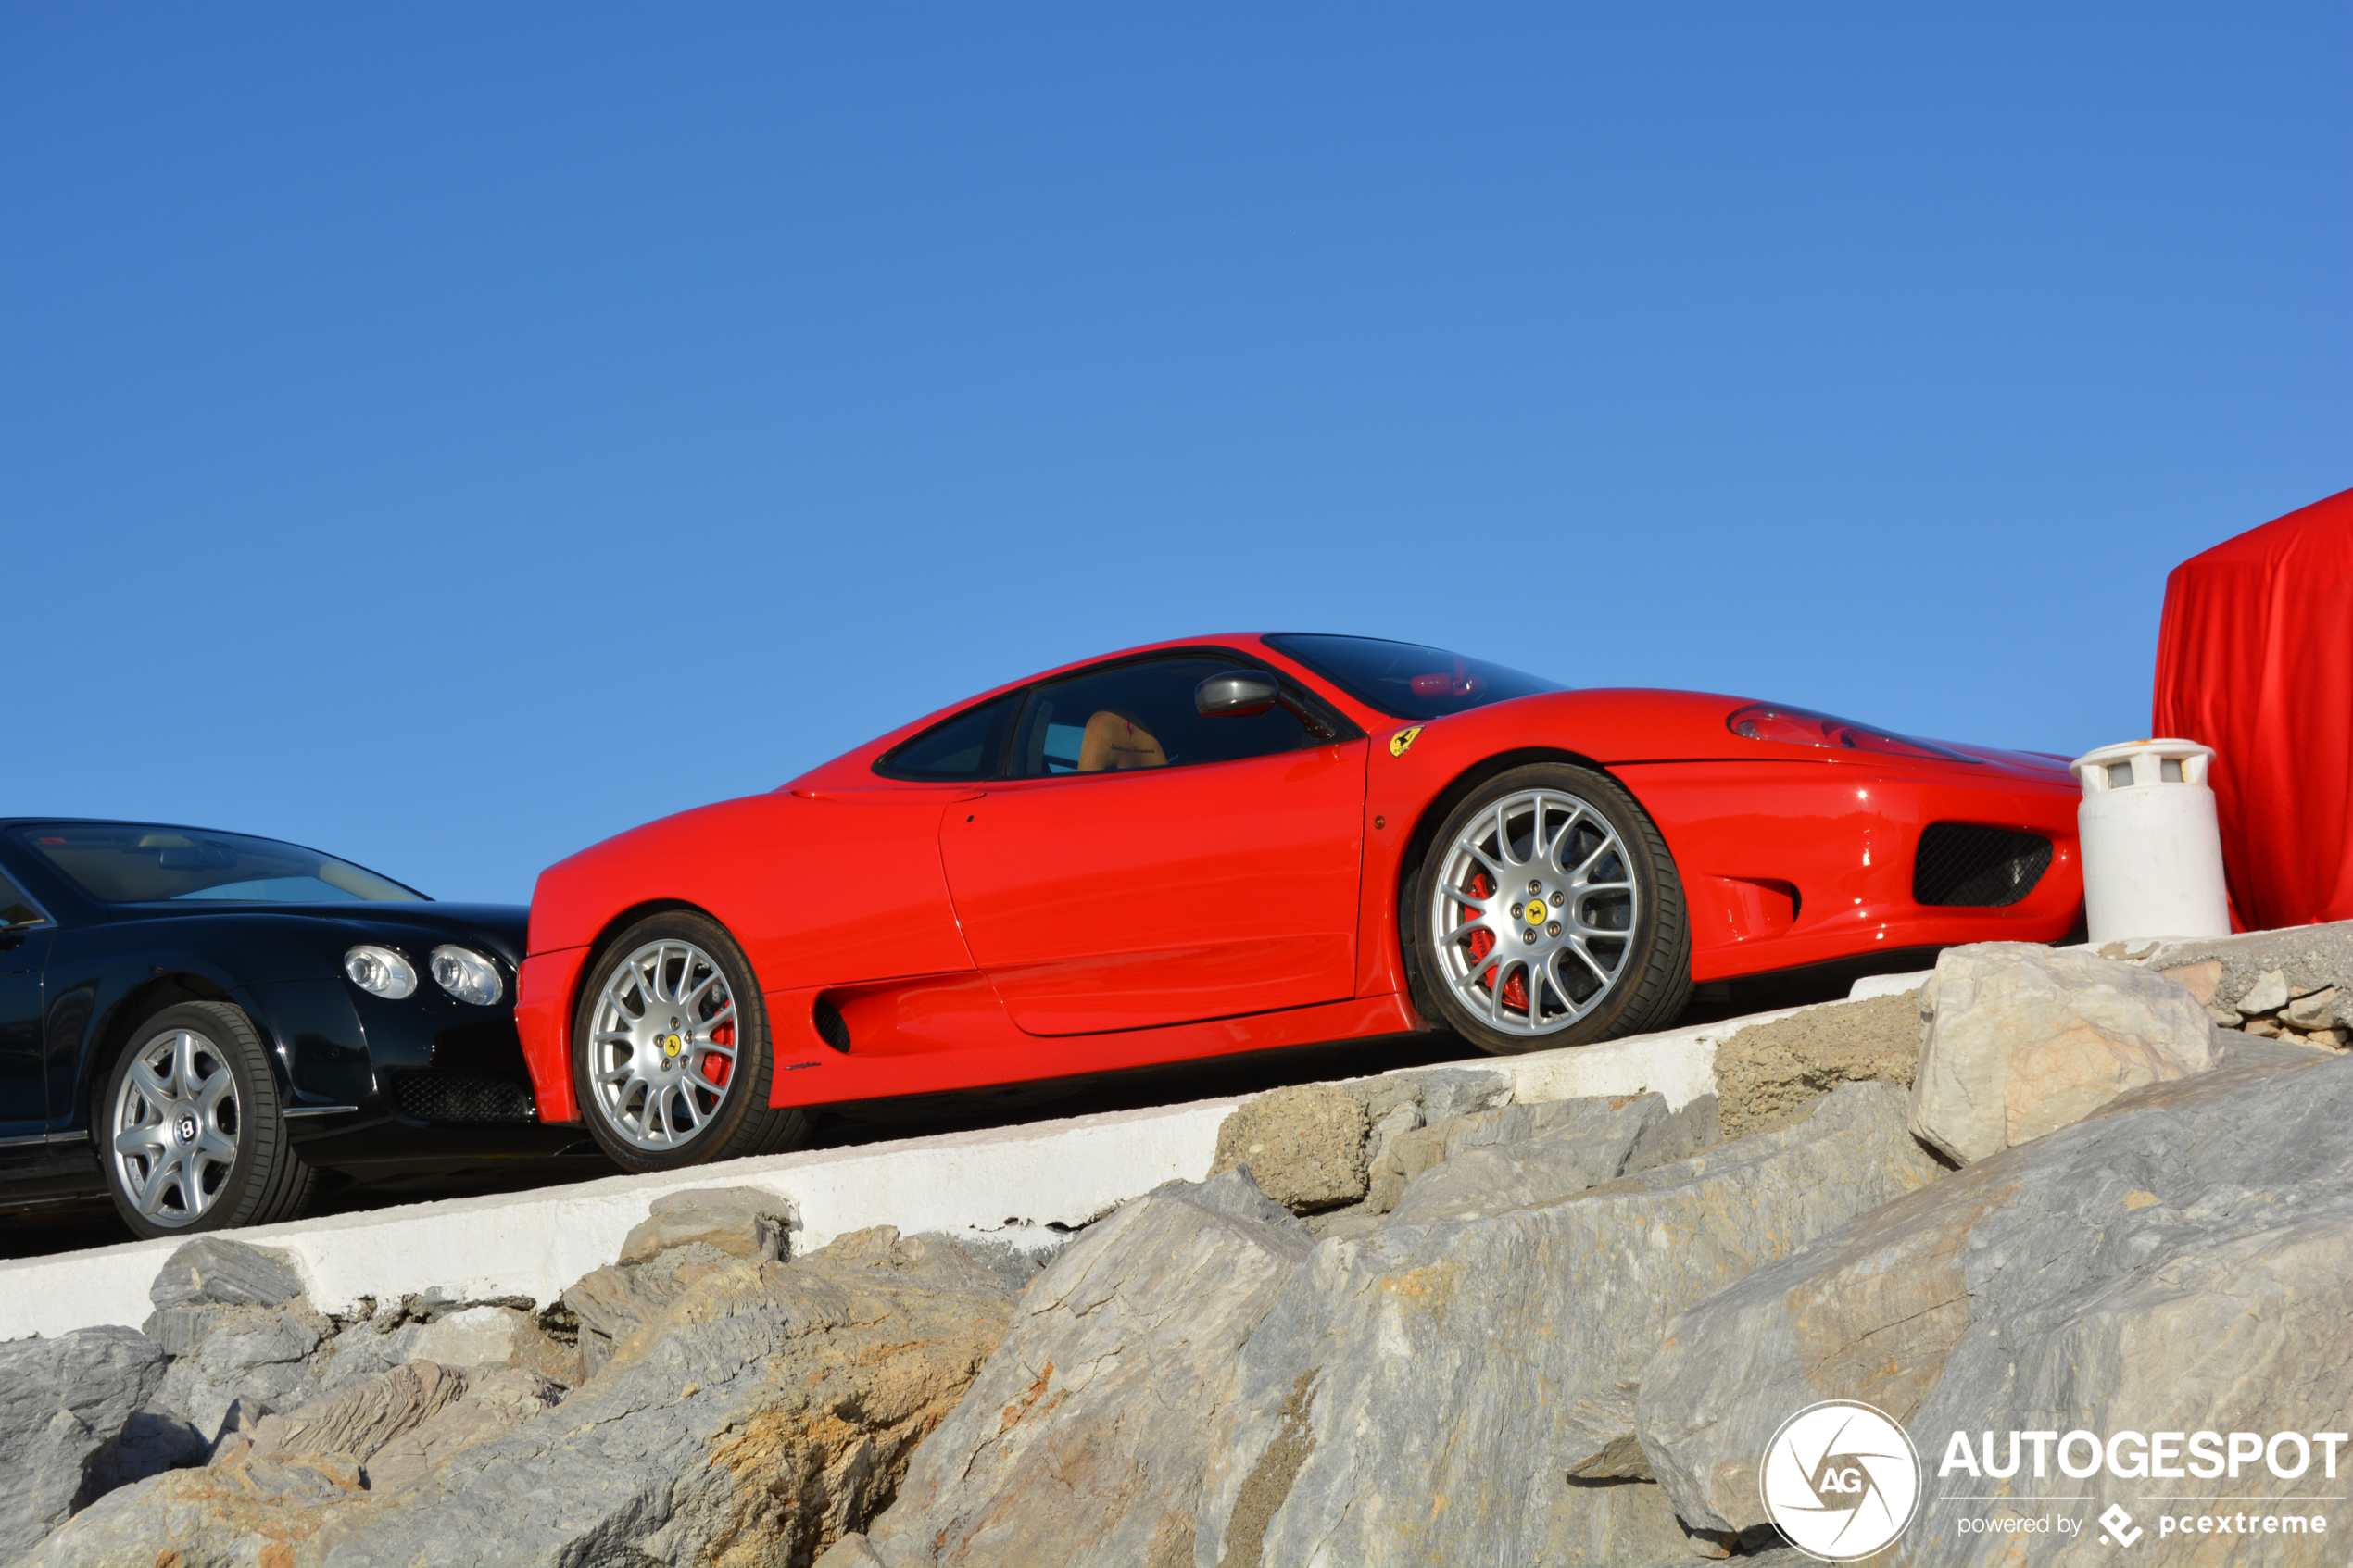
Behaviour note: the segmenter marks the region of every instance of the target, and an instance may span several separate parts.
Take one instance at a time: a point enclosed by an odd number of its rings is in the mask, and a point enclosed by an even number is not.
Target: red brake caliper
[[[728,1081],[732,1066],[732,1058],[707,1052],[702,1059],[702,1075],[712,1085],[724,1087]],[[732,1022],[716,1025],[711,1032],[711,1043],[719,1047],[732,1047],[735,1040],[735,1030]]]
[[[1529,1006],[1524,971],[1515,971],[1504,985],[1502,997],[1504,1006],[1526,1012]],[[1472,934],[1467,943],[1470,960],[1474,968],[1485,960],[1494,948],[1496,938],[1491,930],[1483,928]],[[1493,886],[1486,872],[1481,871],[1475,873],[1466,891],[1475,897],[1485,899],[1492,896]],[[1480,984],[1491,992],[1493,988],[1493,974],[1490,974],[1481,978]]]

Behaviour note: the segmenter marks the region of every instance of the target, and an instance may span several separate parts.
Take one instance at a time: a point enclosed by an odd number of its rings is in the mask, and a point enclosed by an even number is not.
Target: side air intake
[[[1920,834],[1913,878],[1913,900],[1926,906],[1988,908],[2012,906],[2030,894],[2052,863],[2054,849],[2050,840],[2038,834],[1976,824],[1945,822],[1931,823]]]

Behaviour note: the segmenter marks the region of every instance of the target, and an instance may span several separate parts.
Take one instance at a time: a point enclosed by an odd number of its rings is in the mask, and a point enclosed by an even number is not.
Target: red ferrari
[[[1575,1045],[1672,1023],[1696,984],[1888,950],[1986,940],[2061,938],[2078,920],[2077,785],[2061,759],[1907,738],[1818,713],[1731,696],[1644,689],[1580,690],[1436,648],[1356,637],[1282,633],[1158,644],[1036,675],[903,727],[767,794],[705,806],[620,834],[549,868],[535,887],[517,1015],[543,1119],[581,1121],[624,1167],[654,1169],[790,1148],[813,1106],[1440,1027],[1495,1053]]]

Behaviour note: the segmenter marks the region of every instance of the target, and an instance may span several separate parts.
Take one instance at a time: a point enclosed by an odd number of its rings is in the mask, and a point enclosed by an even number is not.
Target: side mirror
[[[1196,712],[1204,717],[1249,717],[1269,712],[1281,699],[1281,689],[1276,678],[1261,671],[1237,670],[1215,674],[1199,683],[1195,691]]]

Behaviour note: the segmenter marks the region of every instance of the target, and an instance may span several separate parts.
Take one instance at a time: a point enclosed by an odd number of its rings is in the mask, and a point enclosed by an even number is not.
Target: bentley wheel
[[[722,926],[699,915],[681,912],[654,916],[623,933],[599,955],[574,1021],[574,1088],[591,1134],[609,1156],[630,1171],[650,1171],[778,1151],[794,1147],[807,1128],[805,1113],[768,1107],[774,1060],[761,999],[748,962]]]
[[[1406,907],[1416,1002],[1427,1015],[1489,1052],[1510,1053],[1575,1045],[1666,1025],[1680,1011],[1689,992],[1689,939],[1680,881],[1663,840],[1638,803],[1605,774],[1565,764],[1538,764],[1511,770],[1488,782],[1454,808],[1429,841]]]
[[[114,1069],[101,1100],[102,1153],[110,1198],[126,1223],[142,1236],[156,1237],[295,1219],[312,1187],[313,1174],[291,1148],[265,1046],[247,1015],[226,1003],[198,1002],[170,1008],[144,1022]]]

